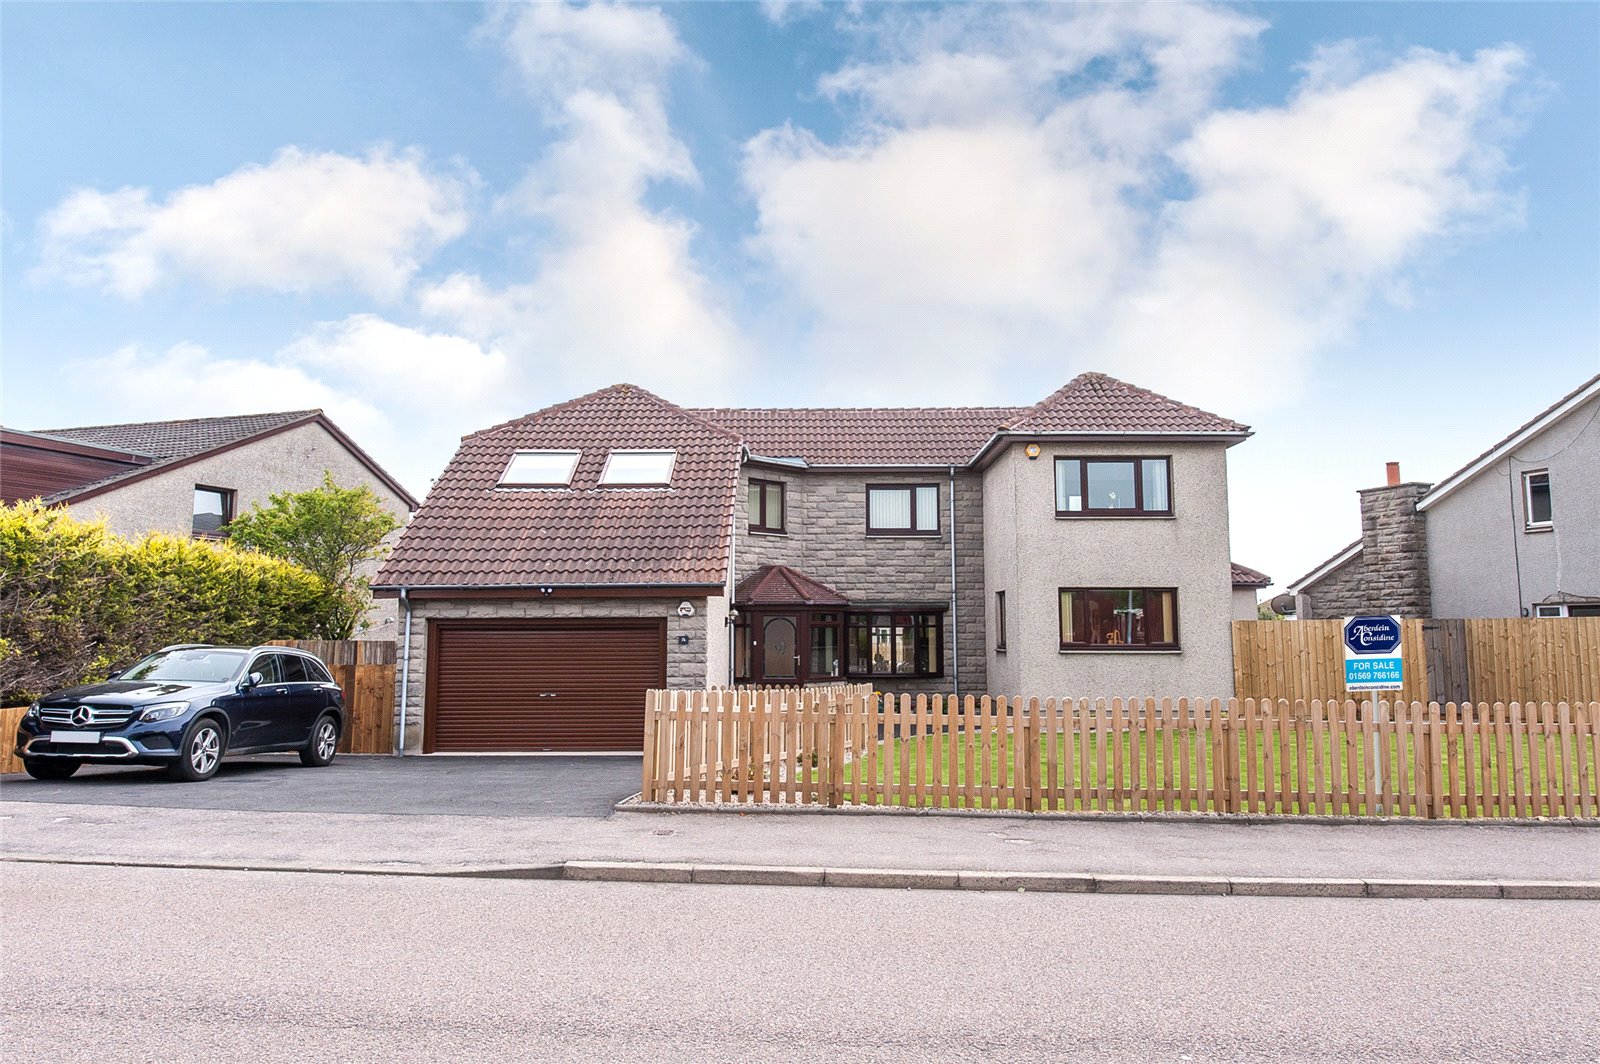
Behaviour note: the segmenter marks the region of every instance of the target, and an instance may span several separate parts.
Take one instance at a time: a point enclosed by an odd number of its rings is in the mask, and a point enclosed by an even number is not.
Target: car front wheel
[[[28,775],[36,779],[47,781],[63,780],[72,776],[81,766],[81,761],[56,759],[45,760],[35,759],[24,759],[24,768]]]
[[[332,714],[325,714],[316,721],[309,744],[300,752],[300,759],[303,765],[310,767],[322,767],[331,763],[335,756],[339,737],[339,728],[337,718]]]
[[[187,782],[203,781],[214,775],[219,767],[224,747],[224,740],[220,726],[214,718],[203,718],[192,725],[182,740],[179,757],[170,767],[169,772],[174,779]]]

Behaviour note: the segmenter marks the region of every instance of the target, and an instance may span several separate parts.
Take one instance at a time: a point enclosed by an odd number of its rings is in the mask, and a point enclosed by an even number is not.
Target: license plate
[[[81,744],[98,745],[101,740],[101,733],[97,731],[69,731],[53,730],[50,735],[50,741],[55,744]]]

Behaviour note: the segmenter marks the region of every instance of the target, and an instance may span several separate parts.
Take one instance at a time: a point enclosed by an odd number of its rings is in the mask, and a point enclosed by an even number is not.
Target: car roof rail
[[[211,648],[212,644],[196,643],[181,643],[166,646],[159,648],[158,653],[175,650],[190,649],[207,649]]]

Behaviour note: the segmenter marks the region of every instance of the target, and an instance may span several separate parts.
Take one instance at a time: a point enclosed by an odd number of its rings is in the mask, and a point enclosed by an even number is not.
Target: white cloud
[[[419,293],[424,313],[481,342],[497,344],[516,360],[535,393],[552,396],[625,378],[687,401],[723,390],[742,344],[722,298],[694,262],[692,222],[645,205],[645,195],[656,182],[696,183],[699,179],[688,149],[671,129],[666,108],[666,83],[673,70],[692,60],[669,20],[657,10],[629,6],[537,4],[499,10],[481,33],[505,55],[557,137],[517,187],[501,200],[502,211],[542,223],[542,237],[533,274],[527,281],[495,287],[472,273],[457,274]]]
[[[125,188],[110,192],[82,188],[70,194],[41,221],[43,252],[37,275],[108,290],[133,299],[174,275],[188,276],[223,289],[256,288],[298,292],[330,286],[350,286],[382,299],[399,296],[428,255],[466,230],[466,194],[473,176],[441,173],[429,168],[420,152],[376,150],[361,158],[287,147],[266,165],[248,165],[210,184],[185,187],[159,199],[149,189]]]
[[[1192,3],[1024,7],[981,5],[938,10],[889,8],[861,24],[862,55],[821,80],[820,87],[855,119],[833,144],[793,127],[769,130],[747,143],[743,176],[759,211],[753,246],[768,261],[811,329],[804,346],[813,359],[838,372],[871,358],[880,397],[939,399],[954,392],[1015,400],[1005,381],[1048,365],[1056,379],[1082,368],[1102,368],[1234,412],[1241,408],[1237,376],[1249,376],[1251,403],[1291,393],[1318,352],[1349,328],[1376,294],[1403,288],[1406,269],[1430,243],[1466,223],[1501,217],[1513,201],[1497,191],[1504,165],[1495,145],[1522,58],[1515,48],[1492,49],[1466,59],[1420,50],[1379,61],[1358,45],[1329,48],[1312,57],[1294,94],[1282,104],[1245,110],[1219,109],[1219,89],[1246,61],[1264,24],[1231,10]]]
[[[439,404],[447,408],[487,405],[493,397],[504,393],[509,384],[508,360],[500,350],[482,347],[462,337],[407,328],[372,314],[357,314],[337,322],[320,323],[311,332],[286,346],[279,354],[285,362],[359,386],[362,395],[421,409]]]
[[[70,364],[66,371],[84,409],[104,421],[134,421],[217,416],[320,407],[367,452],[421,498],[462,435],[524,412],[507,382],[505,356],[461,338],[412,330],[371,315],[356,315],[343,321],[323,323],[266,358],[221,358],[202,345],[184,343],[159,351],[130,344],[106,356]]]

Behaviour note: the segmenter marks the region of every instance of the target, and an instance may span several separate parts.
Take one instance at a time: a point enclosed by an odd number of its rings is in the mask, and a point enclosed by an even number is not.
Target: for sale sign
[[[1403,667],[1400,618],[1388,615],[1350,617],[1345,619],[1343,629],[1346,686],[1348,691],[1381,691],[1400,690],[1403,685]]]

